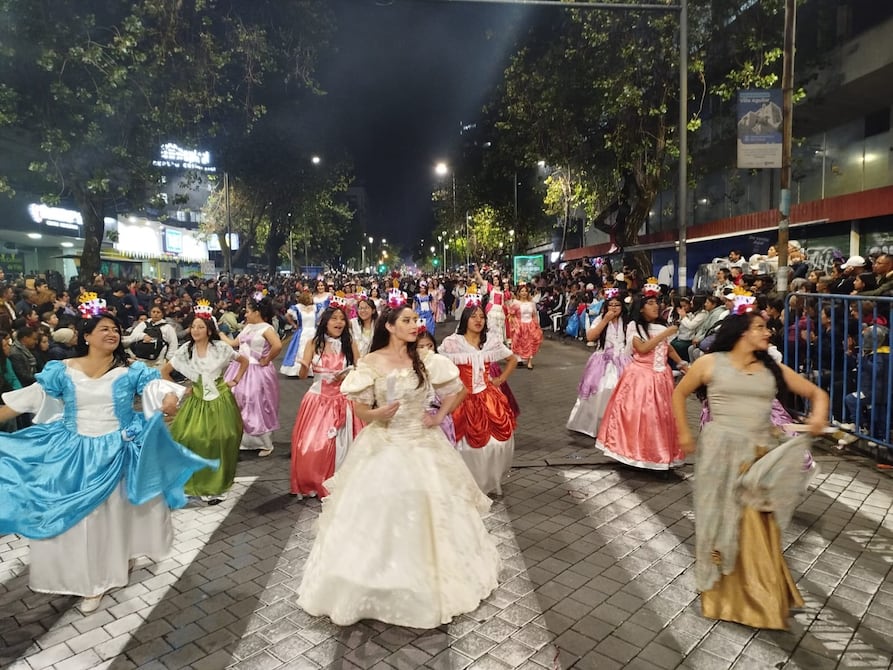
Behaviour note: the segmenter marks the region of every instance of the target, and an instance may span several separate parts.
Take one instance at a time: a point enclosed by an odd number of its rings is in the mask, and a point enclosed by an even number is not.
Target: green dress
[[[181,346],[170,361],[174,368],[192,382],[192,393],[187,396],[170,427],[170,431],[175,440],[202,457],[220,459],[220,467],[216,470],[205,469],[194,473],[185,486],[185,494],[192,496],[219,496],[231,488],[235,476],[243,428],[240,412],[232,392],[223,378],[224,371],[239,354],[221,341],[214,341],[209,343],[205,356],[199,356],[195,350],[190,354],[190,343]]]

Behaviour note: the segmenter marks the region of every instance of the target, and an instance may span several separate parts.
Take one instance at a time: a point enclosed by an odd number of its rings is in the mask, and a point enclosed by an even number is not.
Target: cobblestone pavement
[[[296,408],[309,382],[282,378],[282,428],[272,458],[242,460],[234,490],[223,504],[212,508],[195,502],[174,514],[177,536],[173,556],[159,563],[139,562],[128,587],[108,594],[97,612],[82,616],[74,598],[32,593],[27,587],[28,542],[15,536],[0,537],[0,667],[23,669],[133,668],[256,669],[352,668],[599,669],[889,668],[893,651],[893,513],[893,481],[861,457],[816,452],[822,472],[802,502],[784,539],[787,559],[807,604],[793,619],[791,632],[759,631],[700,618],[693,579],[693,525],[690,465],[664,477],[614,465],[599,457],[588,440],[568,434],[563,427],[575,395],[579,372],[589,353],[581,344],[546,341],[533,371],[519,369],[510,381],[521,405],[514,470],[486,520],[504,560],[499,588],[475,611],[433,631],[400,628],[369,621],[344,629],[305,614],[295,605],[303,564],[312,543],[319,502],[295,500],[288,495],[288,439]]]

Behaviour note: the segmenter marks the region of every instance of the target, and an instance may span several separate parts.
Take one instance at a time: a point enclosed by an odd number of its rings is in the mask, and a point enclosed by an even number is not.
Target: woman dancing
[[[527,369],[533,369],[533,359],[538,352],[543,339],[543,333],[539,323],[539,318],[536,303],[532,300],[529,285],[523,284],[517,289],[517,299],[511,303],[510,309],[512,316],[511,323],[512,349],[521,364],[526,363]]]
[[[770,334],[764,318],[755,312],[747,312],[726,317],[709,354],[699,357],[677,387],[672,398],[679,442],[686,453],[695,452],[695,443],[686,417],[686,397],[705,386],[712,419],[704,425],[698,440],[694,487],[696,529],[695,578],[704,617],[731,621],[758,628],[787,629],[790,608],[804,604],[783,558],[781,534],[800,499],[795,493],[803,481],[803,462],[810,440],[806,436],[782,441],[771,420],[773,399],[791,391],[810,401],[810,413],[804,429],[816,436],[827,426],[829,395],[786,366],[775,362],[768,353]]]
[[[231,389],[241,381],[249,365],[247,360],[221,340],[209,301],[199,300],[194,309],[195,316],[189,328],[189,338],[165,365],[162,371],[163,378],[172,381],[171,372],[175,369],[193,384],[170,428],[173,438],[202,457],[220,460],[220,466],[216,471],[204,470],[195,473],[186,484],[185,491],[187,495],[198,496],[210,505],[220,504],[232,486],[235,476],[243,427],[240,412]],[[223,374],[233,360],[239,365],[239,371],[232,381],[224,381]]]
[[[298,296],[295,305],[289,308],[288,312],[295,326],[292,338],[286,350],[280,370],[281,374],[292,377],[299,376],[300,370],[300,361],[307,343],[312,341],[315,333],[316,309],[310,291],[302,291]]]
[[[12,434],[0,433],[0,491],[0,534],[17,533],[31,539],[29,584],[34,591],[82,596],[81,611],[87,613],[97,609],[105,592],[128,584],[130,567],[136,557],[164,558],[172,549],[173,531],[169,509],[184,506],[183,485],[194,471],[217,466],[172,440],[161,413],[175,414],[182,387],[160,380],[158,371],[130,361],[121,343],[122,329],[115,317],[104,313],[105,301],[86,293],[85,319],[74,358],[49,362],[33,385],[3,394],[0,423],[24,412],[36,413],[33,426]],[[134,395],[142,395],[144,416],[133,411]]]
[[[436,628],[462,613],[475,610],[496,586],[500,559],[481,518],[491,506],[438,426],[460,402],[465,392],[457,370],[446,358],[432,353],[420,356],[416,348],[418,316],[408,307],[396,307],[379,317],[370,352],[345,379],[341,389],[354,403],[357,414],[366,423],[342,467],[326,485],[331,494],[323,506],[316,537],[304,569],[298,604],[311,616],[327,615],[336,625],[347,626],[365,618],[413,628]],[[435,393],[443,400],[436,414],[426,412]]]
[[[323,482],[330,478],[342,463],[356,434],[362,427],[362,423],[354,415],[350,401],[341,393],[341,382],[359,358],[356,346],[352,340],[343,297],[337,294],[323,313],[313,342],[306,349],[301,365],[303,378],[306,370],[313,369],[316,380],[302,399],[292,432],[291,493],[295,495],[327,497],[328,493]]]
[[[271,364],[282,348],[281,340],[272,325],[273,308],[268,298],[256,294],[247,300],[245,310],[245,325],[235,340],[221,334],[221,338],[229,345],[238,349],[241,356],[248,360],[249,366],[233,392],[241,412],[243,423],[243,433],[240,448],[244,450],[257,450],[259,458],[268,456],[273,452],[272,433],[280,427],[278,415],[279,397],[279,388],[276,370]],[[233,381],[242,374],[239,362],[233,361],[224,375],[226,381]]]
[[[475,304],[479,297],[475,291],[469,290],[465,297],[467,306],[463,312],[456,333],[445,338],[441,347],[443,354],[458,366],[467,393],[464,402],[452,412],[457,442],[456,447],[483,492],[501,494],[501,480],[511,467],[514,450],[514,434],[516,419],[507,398],[498,388],[511,374],[517,365],[517,360],[502,342],[488,339],[484,312],[479,303]],[[499,377],[491,380],[489,362],[504,361],[505,369]]]

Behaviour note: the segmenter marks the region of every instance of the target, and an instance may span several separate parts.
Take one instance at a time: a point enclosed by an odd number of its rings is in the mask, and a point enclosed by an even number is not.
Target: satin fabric
[[[535,303],[531,301],[514,301],[511,307],[514,318],[511,328],[511,334],[512,350],[520,360],[528,360],[537,354],[542,343],[543,333],[538,321],[538,316]]]
[[[187,396],[170,427],[170,432],[174,439],[187,447],[194,453],[205,458],[219,460],[221,466],[216,470],[203,469],[193,474],[185,486],[185,494],[192,496],[212,496],[222,494],[230,489],[235,477],[242,434],[242,421],[236,401],[225,380],[221,378],[216,381],[218,397],[212,400],[203,400],[196,392]]]
[[[315,334],[315,306],[298,304],[289,309],[298,322],[298,327],[293,333],[284,354],[282,364],[279,370],[281,374],[294,377],[300,374],[300,362],[306,343],[312,341]]]
[[[454,428],[457,441],[465,440],[471,448],[483,448],[492,438],[501,442],[509,440],[512,436],[516,425],[516,421],[506,396],[493,385],[488,375],[486,379],[486,387],[478,393],[472,393],[472,365],[459,365],[460,377],[469,392],[461,404],[453,413]]]
[[[516,419],[520,414],[520,407],[507,381],[499,385],[498,389],[504,394],[508,401],[511,410]],[[495,361],[491,361],[489,364],[489,373],[492,379],[498,377],[502,374],[502,369],[499,363]]]
[[[418,314],[420,322],[425,326],[426,331],[433,336],[436,328],[434,309],[435,309],[435,302],[430,294],[425,295],[416,295],[414,299],[414,311]]]
[[[136,362],[123,373],[112,370],[109,374],[119,375],[111,385],[113,409],[119,429],[96,437],[77,433],[78,411],[90,411],[90,407],[79,407],[71,374],[78,375],[79,384],[90,385],[90,378],[77,371],[69,372],[63,361],[51,361],[36,379],[48,397],[62,401],[62,416],[47,423],[40,423],[12,434],[0,434],[0,534],[15,533],[34,539],[47,539],[64,533],[86,517],[106,500],[123,480],[125,497],[134,505],[141,505],[161,495],[172,509],[186,504],[183,487],[193,472],[207,467],[216,468],[218,462],[198,457],[172,438],[159,412],[147,420],[133,409],[133,396],[142,392],[150,382],[159,378],[159,372]],[[16,407],[9,394],[4,394],[8,405]]]
[[[791,607],[802,607],[804,602],[796,586],[783,557],[780,530],[772,512],[760,512],[750,507],[742,507],[739,535],[739,550],[734,570],[731,574],[722,576],[712,589],[701,592],[702,615],[709,618],[735,622],[751,627],[780,630],[787,630]]]
[[[596,447],[612,458],[626,464],[646,469],[663,470],[682,465],[685,459],[677,440],[675,424],[672,412],[671,399],[674,389],[672,373],[666,362],[668,344],[664,340],[646,354],[634,353],[632,362],[626,366],[607,404],[597,436]]]
[[[344,458],[354,437],[362,427],[362,422],[353,415],[351,403],[341,392],[341,381],[333,378],[334,374],[344,369],[346,360],[344,354],[326,353],[314,361],[313,367],[317,380],[303,398],[292,430],[291,492],[295,494],[327,496],[328,492],[323,482],[332,477],[336,469],[336,456]]]
[[[263,322],[262,324],[250,324],[241,331],[238,338],[240,343],[239,353],[249,361],[249,366],[241,380],[232,391],[241,412],[244,434],[252,436],[260,436],[279,429],[280,425],[278,414],[279,400],[279,386],[276,368],[271,364],[264,366],[259,364],[259,359],[269,354],[270,346],[263,335],[264,331],[272,326]],[[223,376],[226,381],[233,381],[239,373],[240,365],[234,361]]]
[[[401,406],[390,421],[371,423],[360,432],[343,465],[326,485],[331,494],[323,503],[315,541],[304,568],[298,603],[311,616],[327,615],[336,625],[347,626],[365,618],[413,628],[436,628],[462,613],[473,611],[498,584],[499,554],[480,517],[490,508],[490,500],[481,493],[456,451],[451,447],[439,427],[424,428],[421,420],[437,390],[445,396],[455,392],[457,371],[449,361],[433,352],[422,357],[431,382],[420,388],[412,368],[382,375],[361,360],[341,386],[352,400],[368,404],[398,400]]]

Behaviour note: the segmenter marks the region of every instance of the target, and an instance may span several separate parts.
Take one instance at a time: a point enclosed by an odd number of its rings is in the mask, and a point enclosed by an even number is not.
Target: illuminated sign
[[[219,238],[217,234],[213,234],[208,237],[207,246],[208,251],[222,251]],[[239,237],[238,233],[229,233],[229,243],[230,249],[234,251],[239,249]]]
[[[179,254],[183,252],[183,236],[181,231],[167,227],[164,231],[163,242],[163,247],[165,252]]]
[[[197,170],[205,172],[216,172],[216,167],[212,165],[210,152],[183,148],[173,143],[166,143],[161,146],[158,160],[153,161],[153,166],[158,167],[191,170]]]
[[[48,226],[63,229],[79,232],[82,225],[82,216],[78,211],[49,206],[42,204],[33,203],[27,207],[29,214],[33,221],[37,223],[43,223]]]

